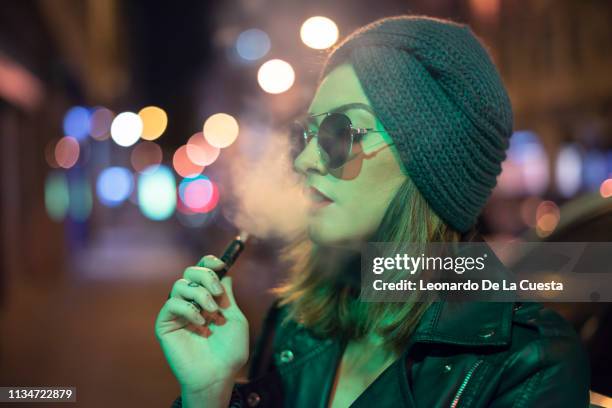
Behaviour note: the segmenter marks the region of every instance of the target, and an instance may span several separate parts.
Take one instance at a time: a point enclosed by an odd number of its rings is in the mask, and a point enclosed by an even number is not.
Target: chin
[[[315,245],[322,246],[331,246],[347,248],[357,248],[363,240],[361,234],[344,231],[340,228],[329,225],[324,226],[318,223],[311,223],[308,227],[308,234],[309,238]]]

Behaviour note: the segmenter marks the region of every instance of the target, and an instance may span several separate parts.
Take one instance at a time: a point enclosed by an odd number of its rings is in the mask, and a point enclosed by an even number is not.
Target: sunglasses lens
[[[334,113],[326,117],[322,122],[319,129],[319,144],[322,150],[327,154],[328,166],[333,169],[341,166],[346,163],[351,147],[351,121],[346,115]]]

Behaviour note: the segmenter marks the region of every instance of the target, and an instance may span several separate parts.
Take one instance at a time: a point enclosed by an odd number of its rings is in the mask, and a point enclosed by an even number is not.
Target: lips
[[[333,203],[333,200],[316,188],[312,186],[308,188],[308,191],[313,211],[314,210],[321,208]]]

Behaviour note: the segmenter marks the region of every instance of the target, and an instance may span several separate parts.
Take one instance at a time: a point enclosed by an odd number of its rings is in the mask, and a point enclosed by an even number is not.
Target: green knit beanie
[[[419,16],[398,16],[378,20],[355,31],[332,50],[321,73],[321,79],[334,67],[345,62],[351,63],[379,119],[392,138],[407,172],[432,209],[446,222],[461,233],[469,230],[475,222],[496,183],[512,131],[512,113],[510,101],[499,75],[487,52],[468,26],[444,20]]]

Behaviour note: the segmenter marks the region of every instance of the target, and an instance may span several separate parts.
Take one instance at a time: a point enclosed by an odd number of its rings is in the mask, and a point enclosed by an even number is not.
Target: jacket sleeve
[[[504,378],[490,406],[494,408],[561,407],[589,407],[589,395],[590,373],[588,358],[577,336],[565,333],[549,333],[549,335],[530,341],[523,347],[511,355],[505,363]]]
[[[273,344],[276,326],[279,319],[279,310],[278,301],[274,301],[268,310],[264,319],[261,332],[257,340],[250,360],[249,369],[249,377],[252,381],[244,382],[237,382],[233,387],[230,401],[229,408],[243,408],[251,405],[249,400],[260,399],[267,401],[276,401],[282,398],[279,393],[278,387],[266,387],[267,383],[279,384],[278,378],[271,378],[278,376],[275,371],[266,374],[271,363],[271,354],[273,350]],[[180,395],[172,403],[171,408],[182,408],[182,400]]]

